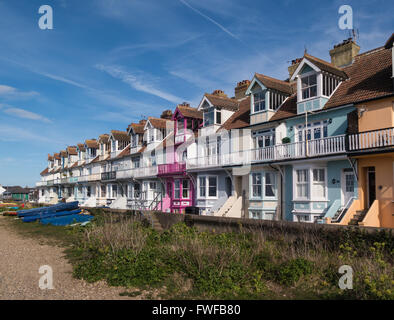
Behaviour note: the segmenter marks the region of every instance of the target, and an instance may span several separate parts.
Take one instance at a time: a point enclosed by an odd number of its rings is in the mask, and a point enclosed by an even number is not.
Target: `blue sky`
[[[303,1],[299,0],[269,1],[217,0],[26,0],[0,1],[0,185],[33,185],[40,178],[39,174],[46,166],[47,155],[114,129],[125,130],[128,124],[147,116],[159,116],[165,108],[173,109],[179,103],[186,101],[196,106],[204,93],[222,88],[230,97],[238,80],[249,79],[257,72],[283,79],[287,78],[287,67],[292,59],[303,56],[305,46],[310,54],[329,60],[328,50],[348,36],[348,32],[338,29],[339,5],[350,4],[353,9],[355,27],[359,29],[361,52],[383,45],[394,30],[394,1]],[[43,3],[53,7],[54,30],[40,30],[38,9]]]

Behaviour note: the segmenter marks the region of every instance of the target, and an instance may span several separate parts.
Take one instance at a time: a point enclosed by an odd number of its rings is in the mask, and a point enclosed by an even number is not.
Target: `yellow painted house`
[[[357,175],[358,189],[358,196],[353,202],[341,220],[338,224],[345,225],[355,225],[377,227],[394,228],[394,89],[394,69],[393,65],[394,53],[394,33],[384,46],[363,54],[368,56],[361,57],[366,67],[365,74],[360,76],[360,80],[358,84],[358,90],[351,90],[355,88],[348,88],[348,98],[359,102],[354,104],[357,109],[357,118],[356,123],[357,133],[349,134],[348,139],[349,160],[353,165]]]

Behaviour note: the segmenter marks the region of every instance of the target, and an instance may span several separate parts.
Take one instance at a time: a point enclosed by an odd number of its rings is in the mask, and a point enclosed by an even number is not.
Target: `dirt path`
[[[126,290],[122,288],[109,287],[104,283],[99,283],[91,284],[72,278],[72,266],[69,264],[64,256],[63,249],[57,246],[45,245],[40,244],[39,240],[21,236],[6,224],[8,217],[0,216],[0,300],[5,299],[97,299],[131,299],[128,297],[122,297],[118,294]],[[53,290],[43,290],[39,288],[39,280],[42,274],[39,274],[39,268],[44,265],[48,265],[52,267],[53,273]]]

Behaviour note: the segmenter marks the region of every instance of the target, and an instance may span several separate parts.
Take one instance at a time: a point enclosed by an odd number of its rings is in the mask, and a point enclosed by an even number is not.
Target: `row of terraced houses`
[[[239,82],[235,88],[234,96],[230,97],[220,90],[204,94],[198,107],[185,103],[180,104],[173,110],[164,110],[160,118],[151,117],[129,125],[126,131],[115,130],[48,156],[48,166],[41,174],[41,181],[37,183],[40,203],[53,203],[63,199],[70,201],[78,200],[83,206],[92,207],[106,206],[117,209],[154,210],[171,213],[184,213],[187,207],[197,207],[200,215],[293,221],[297,222],[349,224],[380,227],[394,227],[394,103],[393,34],[382,47],[362,53],[353,39],[348,39],[330,49],[331,63],[305,53],[303,57],[293,60],[289,68],[289,79],[281,80],[256,72],[252,79]]]

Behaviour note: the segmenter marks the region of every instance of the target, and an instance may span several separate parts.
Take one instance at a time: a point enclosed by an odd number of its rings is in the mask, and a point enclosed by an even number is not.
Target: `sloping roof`
[[[337,67],[333,64],[326,61],[310,55],[306,53],[305,52],[304,57],[305,58],[310,61],[315,65],[321,70],[325,71],[338,76],[345,79],[347,78],[347,73],[342,69],[338,67]]]
[[[273,78],[262,74],[256,73],[255,72],[255,77],[266,87],[270,89],[278,90],[278,91],[289,94],[289,95],[293,93],[292,87],[289,82]]]
[[[111,134],[114,138],[115,140],[120,141],[126,141],[126,142],[130,140],[130,138],[127,132],[123,131],[115,130],[111,130]]]
[[[54,159],[54,157],[52,155],[48,154],[48,161],[53,161]]]
[[[99,143],[104,143],[104,144],[108,143],[109,139],[109,135],[107,134],[103,134],[99,136]]]
[[[133,129],[134,133],[139,134],[143,134],[144,132],[144,128],[146,121],[142,122],[144,123],[132,123],[129,125],[129,129],[131,126]]]
[[[199,109],[188,106],[182,105],[178,105],[177,108],[184,117],[186,117],[198,119],[203,119],[203,112],[198,110]]]
[[[78,143],[77,145],[79,150],[83,152],[86,151],[85,145],[81,143]]]
[[[55,153],[54,155],[54,159],[60,160],[60,153]]]
[[[283,103],[277,110],[275,114],[273,115],[269,121],[274,121],[283,119],[297,115],[297,94],[293,94],[293,95],[287,98]]]
[[[97,149],[99,148],[98,141],[95,139],[89,139],[85,141],[85,144],[88,148]]]
[[[122,152],[115,158],[119,159],[117,158],[122,158],[127,156],[130,155],[130,148],[131,150],[130,144],[125,148],[124,148]]]
[[[237,111],[239,107],[239,103],[237,100],[226,97],[213,94],[204,93],[206,94],[204,96],[208,99],[210,103],[216,107],[218,107],[226,109],[233,112]]]
[[[79,154],[77,152],[77,147],[75,146],[68,146],[67,149],[68,154],[71,155],[75,155]]]
[[[78,162],[76,162],[69,168],[73,168],[78,167]]]
[[[66,150],[62,150],[61,152],[60,150],[60,155],[63,157],[67,157],[68,155]]]
[[[385,44],[385,48],[388,49],[392,48],[393,47],[394,39],[394,34],[393,32],[390,38],[389,38]]]
[[[137,153],[142,153],[146,150],[147,146],[145,145],[141,147],[140,150],[137,151]]]
[[[382,47],[356,56],[354,63],[344,69],[349,76],[349,80],[343,81],[326,104],[324,108],[325,109],[331,108],[348,104],[358,103],[364,101],[394,95],[393,80],[391,79],[392,75],[392,55],[391,50]]]
[[[250,97],[247,97],[247,98],[241,101],[239,106],[239,110],[234,113],[221,127],[218,131],[225,129],[226,130],[236,129],[246,127],[250,125]]]
[[[5,191],[8,192],[12,194],[26,194],[30,192],[30,189],[28,188],[23,188],[19,186],[5,186],[3,187],[7,190]]]
[[[167,125],[166,126],[167,122],[171,122],[173,120],[167,119],[158,118],[152,117],[148,117],[149,122],[151,123],[154,128],[162,129],[166,129]]]
[[[40,174],[40,175],[44,175],[48,173],[49,170],[47,169],[49,168],[45,168]]]

